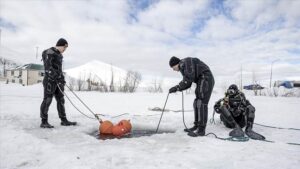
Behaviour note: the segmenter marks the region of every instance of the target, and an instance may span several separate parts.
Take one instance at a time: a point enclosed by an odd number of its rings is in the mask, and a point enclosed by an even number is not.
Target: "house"
[[[243,86],[243,89],[248,90],[261,90],[265,88],[258,84],[250,84],[252,85]]]
[[[24,85],[30,85],[42,82],[43,81],[44,73],[44,69],[43,65],[30,63],[31,64],[26,64],[22,66],[20,66],[6,70],[7,74],[6,75],[7,83],[18,83]]]
[[[274,87],[278,87],[282,86],[289,89],[297,87],[300,87],[300,81],[277,81],[274,83]]]
[[[300,81],[293,81],[294,88],[295,87],[299,87],[300,89]]]

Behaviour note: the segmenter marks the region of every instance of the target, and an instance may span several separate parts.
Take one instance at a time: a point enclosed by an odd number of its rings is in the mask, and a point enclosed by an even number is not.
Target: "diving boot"
[[[244,133],[242,129],[237,125],[229,134],[229,136],[236,137],[244,137]]]
[[[77,125],[77,122],[73,122],[69,121],[65,118],[62,118],[61,120],[61,124],[62,126],[66,126]]]
[[[265,140],[265,137],[262,135],[253,131],[252,128],[253,124],[252,123],[248,123],[246,128],[245,130],[245,134],[250,138],[256,140]]]
[[[193,127],[184,129],[184,132],[192,132],[196,130],[197,130],[198,126],[196,122],[194,122],[194,126]]]
[[[202,126],[200,124],[195,132],[192,131],[188,132],[188,135],[192,137],[205,136],[205,130],[206,126]]]
[[[40,125],[41,128],[53,128],[55,127],[49,124],[47,119],[42,119],[42,121]]]

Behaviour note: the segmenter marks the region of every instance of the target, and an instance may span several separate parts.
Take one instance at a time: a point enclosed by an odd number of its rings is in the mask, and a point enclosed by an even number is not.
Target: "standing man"
[[[43,61],[45,70],[45,74],[43,82],[44,92],[44,96],[43,101],[40,108],[40,116],[42,120],[40,127],[43,128],[53,128],[53,126],[48,123],[48,110],[54,96],[57,102],[57,108],[59,117],[61,120],[61,125],[65,126],[76,125],[76,122],[71,122],[67,120],[65,110],[64,103],[65,103],[63,91],[64,91],[65,80],[62,69],[62,64],[63,58],[62,54],[68,46],[68,42],[62,38],[57,41],[56,46],[43,51],[42,56]]]
[[[214,82],[214,78],[208,66],[197,58],[188,57],[181,60],[173,55],[169,62],[170,67],[175,71],[180,71],[184,79],[177,85],[169,89],[169,93],[174,93],[178,91],[182,91],[190,88],[193,82],[196,83],[197,86],[195,91],[196,97],[193,104],[194,110],[194,126],[188,129],[183,130],[189,134],[187,135],[194,137],[201,136],[205,136],[205,130],[207,122],[208,110],[208,104],[213,90]]]

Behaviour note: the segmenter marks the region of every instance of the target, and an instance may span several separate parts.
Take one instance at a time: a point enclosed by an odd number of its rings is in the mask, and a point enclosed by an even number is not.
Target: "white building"
[[[14,68],[8,69],[7,72],[6,76],[8,84],[9,83],[18,83],[24,85],[30,85],[42,82],[43,81],[44,73],[44,69],[43,65],[35,64],[31,63],[29,64],[28,64]]]

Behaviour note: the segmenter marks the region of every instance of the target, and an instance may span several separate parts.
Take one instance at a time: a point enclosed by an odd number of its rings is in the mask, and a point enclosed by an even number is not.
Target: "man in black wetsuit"
[[[45,72],[44,81],[43,79],[44,94],[43,101],[40,107],[40,116],[42,122],[40,126],[42,128],[53,128],[53,126],[48,123],[48,110],[54,96],[57,102],[57,108],[59,117],[61,120],[61,125],[65,126],[76,125],[76,122],[71,122],[67,120],[65,110],[64,103],[65,103],[63,91],[64,91],[65,79],[63,74],[62,67],[63,58],[62,54],[66,49],[68,47],[68,43],[65,39],[61,38],[57,42],[56,46],[43,51],[42,55],[42,59],[44,64]]]
[[[230,136],[237,137],[244,137],[244,133],[242,129],[242,128],[246,126],[245,133],[248,137],[253,138],[251,139],[263,140],[266,138],[265,137],[257,133],[252,130],[255,116],[255,107],[251,105],[251,103],[246,99],[245,94],[238,90],[238,89],[237,85],[233,84],[231,85],[230,85],[225,94],[225,97],[216,102],[214,106],[215,111],[220,114],[220,118],[226,127],[234,129],[229,133]]]
[[[187,135],[194,137],[201,136],[205,136],[205,130],[207,122],[208,110],[208,105],[214,85],[214,78],[212,73],[209,67],[203,62],[197,58],[188,57],[181,60],[173,55],[169,62],[170,67],[175,71],[180,71],[184,79],[177,85],[169,89],[169,93],[174,93],[178,91],[182,91],[190,88],[193,82],[196,83],[197,86],[195,91],[196,97],[193,104],[194,110],[194,126],[188,129],[183,130],[189,134]]]

